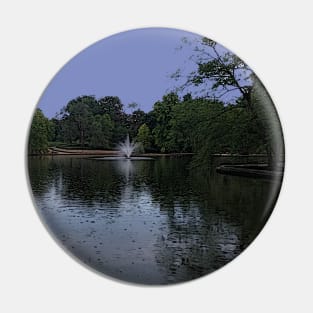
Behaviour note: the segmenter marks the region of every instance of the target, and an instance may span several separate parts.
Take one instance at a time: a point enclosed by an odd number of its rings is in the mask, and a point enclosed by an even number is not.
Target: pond
[[[70,253],[95,270],[118,279],[130,282],[148,284],[167,284],[187,281],[202,276],[220,268],[241,253],[260,232],[271,212],[280,187],[280,181],[228,176],[217,174],[213,166],[211,171],[195,170],[190,167],[191,157],[160,157],[149,160],[100,160],[75,156],[29,157],[29,175],[34,201],[42,219],[57,239]]]

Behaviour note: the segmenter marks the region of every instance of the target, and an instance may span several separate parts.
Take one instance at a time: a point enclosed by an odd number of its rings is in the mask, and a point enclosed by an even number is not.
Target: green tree
[[[137,138],[136,138],[138,142],[140,142],[142,145],[144,150],[151,148],[152,142],[152,137],[151,132],[149,128],[146,124],[142,124],[139,128],[138,131]]]
[[[97,114],[103,115],[104,114],[108,114],[110,117],[114,125],[114,131],[112,137],[112,143],[116,144],[125,138],[127,134],[127,115],[123,109],[123,105],[119,97],[113,96],[106,96],[98,100],[98,110]]]
[[[131,138],[133,138],[137,135],[139,127],[146,122],[146,114],[144,111],[137,109],[139,110],[133,111],[133,113],[129,115],[128,114],[127,123],[127,129],[129,134]]]
[[[156,120],[156,126],[153,130],[153,134],[156,146],[160,149],[161,152],[168,152],[170,149],[170,142],[171,138],[169,136],[171,126],[170,122],[172,118],[173,110],[174,106],[178,104],[179,99],[176,93],[171,93],[164,96],[163,97],[162,101],[159,101],[154,104],[153,112]]]
[[[274,166],[284,161],[284,142],[281,124],[276,110],[274,105],[268,93],[263,85],[257,77],[254,77],[254,82],[253,87],[251,93],[251,100],[254,106],[254,114],[257,118],[258,125],[260,125],[259,130],[263,137],[263,141],[269,161],[269,165]]]
[[[194,61],[197,67],[196,71],[188,72],[186,82],[179,88],[183,89],[189,86],[201,86],[205,88],[199,90],[203,97],[217,99],[227,102],[227,99],[232,98],[242,98],[247,106],[251,106],[251,88],[253,83],[251,75],[252,75],[252,71],[241,59],[212,40],[204,37],[194,45],[194,54],[189,58]],[[179,69],[173,76],[177,79],[182,77],[182,73]]]
[[[211,125],[210,117],[223,109],[223,104],[219,102],[206,99],[193,99],[188,96],[184,98],[183,102],[173,107],[172,118],[169,123],[170,127],[168,136],[169,140],[168,146],[170,151],[177,152],[197,152],[200,147],[205,144],[209,135],[207,128],[206,133],[200,127]]]
[[[273,167],[279,158],[279,156],[274,156],[277,152],[282,154],[282,148],[280,151],[273,149],[275,145],[270,143],[271,139],[270,136],[263,136],[267,133],[268,125],[273,124],[279,125],[276,129],[279,133],[280,141],[280,145],[283,144],[280,125],[277,114],[275,114],[271,117],[264,119],[265,115],[260,117],[261,107],[265,106],[269,109],[274,107],[270,98],[263,85],[261,85],[258,79],[247,65],[239,58],[235,55],[208,38],[202,38],[201,42],[195,46],[194,53],[191,57],[196,63],[197,69],[187,75],[187,81],[180,87],[183,89],[189,86],[202,86],[202,97],[221,100],[229,103],[231,100],[234,105],[230,110],[239,110],[239,114],[243,119],[243,114],[252,121],[245,120],[246,125],[252,125],[259,129],[254,131],[258,134],[257,146],[259,144],[258,139],[262,140],[262,146],[265,147],[268,158],[268,164]],[[224,110],[216,117],[218,119],[224,113],[229,113],[229,109],[225,106]],[[179,70],[176,74],[176,77],[180,77]],[[241,130],[237,127],[238,135]],[[241,112],[245,109],[246,113]],[[253,144],[250,139],[250,144]]]
[[[48,138],[49,124],[48,120],[44,115],[40,109],[36,109],[32,122],[30,130],[28,146],[29,146],[29,153],[32,154],[42,154],[47,152],[48,148]]]
[[[79,137],[79,135],[76,123],[72,117],[70,116],[64,116],[60,121],[60,135],[61,141],[72,144],[73,143],[77,141]]]
[[[196,152],[196,156],[194,164],[205,165],[209,164],[213,154],[229,153],[234,154],[245,154],[261,152],[264,153],[264,148],[262,134],[260,134],[258,126],[255,119],[252,118],[252,113],[241,107],[228,105],[227,107],[217,108],[213,111],[209,112],[204,116],[203,120],[197,124],[193,132],[197,134],[194,150]]]
[[[98,101],[97,110],[92,113],[102,115],[107,113],[114,122],[123,120],[125,114],[123,110],[123,105],[119,97],[113,96],[106,96],[104,97],[99,99]]]
[[[106,149],[110,148],[111,141],[113,128],[113,123],[110,117],[107,113],[102,115],[96,115],[93,119],[91,126],[88,133],[89,141],[91,147]]]
[[[57,125],[55,121],[55,119],[52,119],[48,120],[48,141],[56,141],[57,133]]]
[[[96,101],[94,97],[88,96],[82,96],[77,98],[70,101],[67,105],[64,110],[64,117],[67,123],[64,131],[68,133],[64,136],[69,138],[78,137],[79,142],[82,147],[85,145],[86,136],[91,126],[92,118],[92,111],[91,107],[96,107]]]
[[[133,111],[136,111],[134,110],[139,109],[139,104],[136,103],[136,102],[132,102],[128,104],[127,107]]]

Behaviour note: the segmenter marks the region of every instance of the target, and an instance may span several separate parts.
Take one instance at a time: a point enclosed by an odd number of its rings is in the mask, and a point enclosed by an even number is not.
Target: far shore
[[[36,154],[32,155],[35,156],[67,156],[65,155],[72,156],[76,156],[74,155],[81,156],[121,156],[118,150],[91,149],[72,149],[64,148],[50,147],[46,153]],[[177,153],[170,153],[150,152],[148,153],[133,153],[134,156],[171,156],[190,155],[194,155],[194,153],[183,153],[185,152]],[[248,154],[246,155],[242,154],[220,153],[211,155],[214,157],[249,157],[247,158],[254,157],[266,157],[266,154]]]
[[[35,154],[32,156],[120,156],[120,154],[118,150],[112,150],[90,149],[64,149],[60,148],[50,147],[46,153],[44,153],[36,155]],[[133,153],[134,156],[165,156],[186,155],[192,155],[195,153]]]
[[[279,169],[273,170],[268,167],[266,158],[266,154],[245,154],[218,153],[211,155],[215,160],[215,168],[217,173],[228,175],[241,176],[259,178],[265,178],[270,179],[277,178],[281,179],[283,174],[282,166],[281,164]],[[31,156],[38,157],[44,156],[49,157],[62,157],[66,156],[71,157],[89,158],[102,156],[105,157],[116,157],[121,156],[118,150],[85,149],[74,149],[50,147],[46,153]],[[133,153],[132,156],[151,157],[175,157],[193,155],[195,153]]]

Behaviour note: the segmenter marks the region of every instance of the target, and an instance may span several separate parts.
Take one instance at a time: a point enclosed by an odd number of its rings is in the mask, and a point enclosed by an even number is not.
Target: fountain
[[[147,160],[154,160],[154,158],[142,156],[132,157],[132,154],[136,148],[137,148],[141,145],[138,143],[133,142],[135,141],[130,141],[129,135],[127,133],[127,136],[124,142],[120,142],[117,146],[118,150],[118,154],[117,156],[113,156],[95,157],[91,158],[94,160],[117,161],[128,161]]]
[[[139,145],[133,141],[131,143],[130,141],[128,133],[127,136],[124,142],[122,142],[118,145],[119,153],[126,157],[128,159],[130,159],[133,152]]]

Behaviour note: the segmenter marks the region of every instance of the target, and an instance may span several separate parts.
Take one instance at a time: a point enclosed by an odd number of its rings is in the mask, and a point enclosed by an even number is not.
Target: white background
[[[124,312],[186,312],[204,310],[212,312],[313,312],[312,295],[313,264],[312,253],[312,196],[312,126],[313,122],[312,97],[312,56],[312,9],[309,1],[197,1],[168,0],[148,1],[133,0],[129,1],[11,1],[7,0],[0,3],[0,65],[1,115],[0,128],[1,160],[0,164],[1,192],[0,238],[1,242],[0,305],[1,312]],[[180,28],[208,36],[229,48],[240,56],[254,69],[270,92],[279,112],[285,135],[286,145],[286,169],[283,187],[275,210],[262,233],[244,253],[224,268],[208,276],[189,283],[175,286],[158,288],[125,284],[102,277],[84,268],[60,249],[41,223],[34,209],[26,180],[25,163],[25,142],[30,120],[35,106],[46,85],[58,70],[79,51],[98,40],[120,31],[146,26],[162,26]]]

